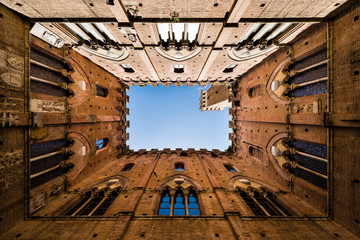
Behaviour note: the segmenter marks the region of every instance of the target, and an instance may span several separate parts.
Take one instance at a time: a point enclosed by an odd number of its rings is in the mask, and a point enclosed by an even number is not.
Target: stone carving
[[[17,70],[23,70],[24,66],[23,68],[23,61],[20,57],[14,56],[13,57],[9,57],[7,60],[8,65],[13,68]]]
[[[65,112],[65,103],[63,102],[56,102],[48,100],[32,99],[30,101],[30,111],[35,112]]]
[[[0,79],[7,84],[13,87],[22,87],[23,83],[23,78],[24,60],[22,57],[14,55],[15,54],[8,54],[8,53],[4,51],[0,51]]]
[[[44,192],[41,193],[36,195],[30,198],[30,205],[29,203],[30,209],[29,208],[30,214],[36,211],[42,207],[45,206],[46,200],[46,193]]]
[[[7,167],[20,163],[23,159],[23,151],[21,150],[16,150],[18,151],[10,152],[0,152],[0,169],[3,168]]]
[[[134,17],[137,18],[135,17],[139,17],[141,16],[139,10],[139,6],[137,2],[138,1],[130,0],[125,0],[127,1],[123,1],[124,6],[127,11]]]
[[[15,118],[11,113],[7,113],[3,112],[4,113],[0,114],[0,121],[1,125],[0,126],[4,127],[7,126],[11,127],[14,123],[16,119]]]
[[[10,85],[14,87],[21,87],[22,85],[22,75],[18,73],[14,72],[5,72],[0,75],[1,80]]]

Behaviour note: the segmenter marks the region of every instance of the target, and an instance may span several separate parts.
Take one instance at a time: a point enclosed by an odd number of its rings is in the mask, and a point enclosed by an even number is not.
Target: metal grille
[[[325,49],[312,55],[302,60],[298,61],[294,63],[293,68],[295,70],[299,70],[315,64],[319,62],[323,61],[327,59],[327,49]]]
[[[67,141],[64,137],[64,139],[59,139],[51,141],[39,143],[37,144],[32,144],[30,148],[31,155],[31,159],[32,158],[43,155],[49,153],[57,151],[66,146],[67,146]]]
[[[315,171],[325,175],[327,175],[327,163],[325,162],[319,161],[315,159],[298,154],[296,154],[291,156],[292,161],[294,161],[300,164],[300,165]]]
[[[312,68],[306,71],[302,72],[295,76],[291,79],[290,80],[291,83],[295,83],[298,84],[303,83],[314,80],[322,78],[327,77],[327,65],[326,63],[317,67]]]
[[[327,146],[325,145],[321,145],[303,141],[299,140],[292,139],[289,144],[290,144],[290,146],[298,150],[299,151],[307,153],[324,158],[327,158]]]
[[[324,82],[320,82],[309,85],[295,89],[294,91],[290,91],[289,96],[290,97],[297,97],[295,98],[309,96],[326,93],[328,92],[327,87],[327,81],[322,81]]]

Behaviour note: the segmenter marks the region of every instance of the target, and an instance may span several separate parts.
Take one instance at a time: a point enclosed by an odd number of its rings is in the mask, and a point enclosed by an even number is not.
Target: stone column
[[[188,216],[189,216],[188,201],[189,190],[183,190],[184,199],[185,203],[185,215]]]

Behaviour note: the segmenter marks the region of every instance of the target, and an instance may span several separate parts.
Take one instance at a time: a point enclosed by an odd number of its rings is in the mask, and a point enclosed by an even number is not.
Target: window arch
[[[274,194],[270,193],[272,192],[264,191],[260,192],[259,190],[255,189],[250,189],[246,191],[239,188],[240,192],[240,196],[244,201],[247,206],[248,206],[255,216],[293,216],[294,214],[285,208],[283,205],[278,202]]]
[[[62,175],[67,173],[74,167],[73,163],[67,161],[74,152],[68,150],[68,148],[74,141],[67,139],[58,139],[54,140],[30,145],[30,185],[31,189],[35,188],[48,182]]]
[[[130,164],[126,164],[121,171],[130,171],[134,165],[134,163],[128,163]]]
[[[96,96],[97,96],[105,98],[108,96],[108,92],[109,92],[107,88],[100,85],[96,84]]]
[[[104,138],[96,140],[96,150],[98,150],[104,148],[106,145],[107,147],[108,142],[108,138]]]
[[[175,171],[184,171],[185,169],[185,164],[181,162],[177,162],[176,164],[175,162]]]
[[[197,195],[196,191],[192,188],[188,189],[184,189],[180,188],[176,189],[165,188],[162,193],[158,215],[177,216],[199,216],[200,212]]]
[[[110,189],[103,189],[99,191],[95,192],[90,191],[85,194],[85,195],[79,203],[71,209],[64,215],[68,216],[99,216],[104,215],[106,211],[110,206],[116,198],[118,195],[118,189],[113,190],[115,189],[108,188]]]
[[[238,172],[233,168],[234,167],[228,164],[224,164],[224,167],[228,170],[226,171],[233,172]]]
[[[278,139],[273,143],[269,152],[277,163],[281,168],[286,173],[292,174],[298,177],[303,179],[313,185],[321,188],[326,191],[327,189],[327,170],[328,166],[327,153],[327,145],[320,144],[303,141],[301,140],[283,137],[283,138]]]

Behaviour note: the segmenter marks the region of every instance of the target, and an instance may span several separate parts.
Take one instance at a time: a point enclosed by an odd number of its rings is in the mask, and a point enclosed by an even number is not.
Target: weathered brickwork
[[[22,3],[4,1],[0,8],[0,239],[249,239],[356,239],[360,236],[359,181],[359,63],[360,6],[356,1],[290,1],[225,1],[211,2],[177,1],[173,3],[154,1],[137,2],[113,1],[75,2],[62,7],[62,1],[46,5],[42,2]],[[134,153],[128,149],[127,119],[128,85],[210,84],[230,86],[232,106],[229,112],[233,118],[230,122],[232,146],[227,152],[189,149],[140,150]],[[179,61],[173,57],[164,57],[168,50],[162,44],[156,22],[176,22],[176,14],[186,22],[200,21],[197,47],[202,49],[187,60]],[[114,37],[118,45],[108,41],[101,44],[86,42],[63,24],[65,18],[71,22],[102,22]],[[255,35],[268,27],[275,32],[283,18],[303,18],[293,29],[279,36],[266,54],[253,54],[259,46]],[[65,45],[59,49],[29,33],[34,21],[33,17],[45,21],[42,25],[64,38]],[[256,23],[257,18],[262,24],[242,47],[240,40]],[[95,48],[116,50],[105,55],[96,55]],[[196,203],[184,200],[182,208],[176,198],[191,199]],[[338,13],[331,18],[323,18],[334,10]],[[125,54],[114,60],[110,60],[118,52]],[[247,52],[254,57],[241,59]],[[128,69],[120,64],[129,64],[134,71]],[[236,56],[237,51],[244,51],[244,55]],[[97,24],[96,31],[104,31]],[[169,21],[169,12],[175,16]]]

